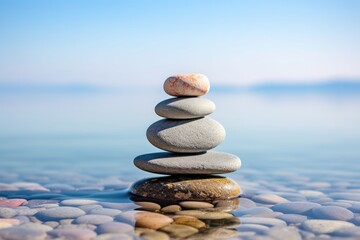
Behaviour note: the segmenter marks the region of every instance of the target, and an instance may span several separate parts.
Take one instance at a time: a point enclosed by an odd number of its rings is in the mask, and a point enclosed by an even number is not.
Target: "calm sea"
[[[143,176],[152,176],[135,168],[132,161],[135,156],[158,150],[146,141],[145,131],[150,124],[160,119],[154,112],[154,107],[159,101],[169,98],[164,92],[143,89],[139,91],[134,90],[126,91],[71,93],[30,93],[0,94],[0,172],[20,174],[51,172],[73,172],[98,176],[114,175],[133,180]],[[218,109],[210,116],[222,123],[227,132],[226,140],[215,150],[233,153],[241,158],[243,165],[241,170],[234,174],[240,174],[244,171],[285,172],[290,171],[315,175],[321,179],[322,175],[340,173],[360,177],[360,94],[304,93],[256,93],[215,91],[206,96],[215,102]]]

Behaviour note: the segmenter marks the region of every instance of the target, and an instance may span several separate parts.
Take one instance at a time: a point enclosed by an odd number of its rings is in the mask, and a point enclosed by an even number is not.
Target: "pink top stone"
[[[210,84],[208,79],[205,75],[201,74],[186,74],[182,75],[178,75],[172,76],[167,79],[164,84],[164,89],[166,93],[172,96],[180,97],[183,96],[200,96],[204,95],[208,92],[210,88]]]

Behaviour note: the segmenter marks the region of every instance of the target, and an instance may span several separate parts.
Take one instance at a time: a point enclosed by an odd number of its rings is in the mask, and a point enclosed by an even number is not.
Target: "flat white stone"
[[[241,165],[240,159],[236,156],[231,154],[219,152],[209,151],[205,153],[195,154],[179,154],[164,152],[146,154],[138,156],[134,160],[134,164],[139,168],[145,171],[154,173],[165,174],[216,174],[227,173],[235,171],[239,169]]]
[[[172,98],[165,100],[161,102],[156,105],[155,110],[156,114],[162,117],[172,119],[191,119],[196,118],[203,117],[212,113],[215,111],[215,104],[211,101],[205,98],[195,97],[190,97],[186,98]]]
[[[177,120],[163,119],[152,124],[147,130],[146,136],[150,143],[159,148],[166,151],[182,153],[195,153],[204,152],[218,146],[225,138],[225,130],[221,124],[210,118],[205,117],[201,118],[184,120]]]

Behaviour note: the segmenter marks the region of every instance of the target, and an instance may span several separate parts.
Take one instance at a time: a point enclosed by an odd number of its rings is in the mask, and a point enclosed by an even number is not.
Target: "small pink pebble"
[[[24,199],[0,199],[0,207],[3,207],[14,208],[19,206],[26,202],[28,202]]]

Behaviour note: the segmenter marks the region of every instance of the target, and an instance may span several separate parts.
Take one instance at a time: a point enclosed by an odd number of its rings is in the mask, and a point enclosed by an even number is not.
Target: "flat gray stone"
[[[316,203],[308,202],[283,202],[285,203],[280,203],[273,206],[272,209],[274,211],[290,214],[302,214],[316,207],[320,207],[321,205]]]
[[[302,215],[296,214],[284,214],[277,217],[277,218],[282,220],[286,222],[288,224],[298,224],[303,222],[308,219],[307,218],[307,217]]]
[[[284,202],[288,202],[288,200],[282,197],[272,193],[264,193],[257,195],[253,197],[252,198],[253,201],[265,204],[275,204]]]
[[[348,222],[335,220],[307,220],[300,226],[305,230],[310,231],[317,234],[325,234],[333,232],[339,230],[343,228],[354,227],[354,224]]]
[[[122,213],[122,211],[121,210],[106,208],[101,208],[99,209],[93,209],[89,211],[90,214],[103,215],[107,216],[114,217]]]
[[[172,119],[191,119],[196,118],[203,117],[210,114],[215,111],[215,104],[211,101],[205,98],[195,97],[190,97],[186,98],[172,98],[165,100],[161,102],[156,105],[155,110],[156,114],[162,117]]]
[[[340,193],[335,193],[329,194],[329,198],[330,197],[336,200],[345,200],[360,201],[360,193],[343,192],[338,192]]]
[[[225,130],[221,124],[211,118],[203,117],[203,118],[184,120],[177,120],[163,119],[152,124],[147,130],[147,138],[151,144],[166,151],[184,153],[195,153],[204,152],[218,146],[225,138]]]
[[[137,167],[145,171],[154,173],[165,174],[218,174],[227,173],[235,171],[239,169],[241,165],[240,159],[236,156],[231,154],[219,152],[209,151],[205,153],[195,154],[186,154],[188,155],[164,152],[147,154],[141,155],[135,158],[134,163]]]
[[[36,217],[41,220],[44,221],[60,220],[63,219],[76,218],[80,216],[85,215],[85,212],[82,210],[78,208],[72,207],[59,207],[55,208],[52,208],[41,211],[36,214]]]
[[[19,227],[14,227],[3,229],[0,230],[0,239],[8,240],[43,240],[47,237],[45,232],[43,231],[22,227],[21,226]]]
[[[91,215],[86,215],[78,217],[75,221],[75,223],[80,224],[86,224],[99,225],[105,223],[114,221],[113,220],[113,218],[109,216],[101,215],[89,214]]]
[[[323,206],[321,207],[317,207],[312,209],[312,217],[315,218],[319,219],[336,220],[341,220],[346,221],[352,219],[354,216],[354,214],[350,211],[345,208],[336,206]]]

